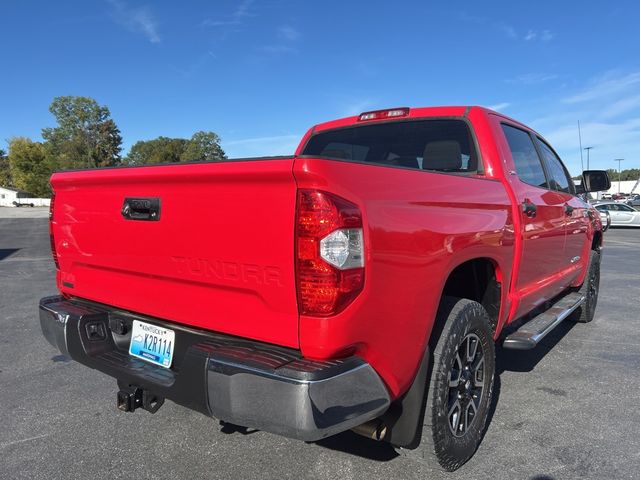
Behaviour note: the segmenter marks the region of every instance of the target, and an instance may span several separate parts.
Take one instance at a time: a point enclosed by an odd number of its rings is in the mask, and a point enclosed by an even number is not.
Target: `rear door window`
[[[474,142],[469,127],[465,121],[453,119],[432,119],[388,122],[355,126],[321,132],[311,136],[301,155],[361,162],[406,168],[453,173],[474,173],[481,170]]]
[[[509,146],[515,166],[516,172],[520,180],[531,185],[543,188],[548,188],[547,181],[543,167],[534,144],[529,133],[521,129],[506,124],[502,124],[502,128]]]

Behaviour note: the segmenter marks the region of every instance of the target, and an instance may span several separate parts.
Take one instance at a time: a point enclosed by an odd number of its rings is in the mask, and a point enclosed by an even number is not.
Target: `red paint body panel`
[[[511,275],[510,264],[514,249],[509,198],[499,182],[491,180],[318,159],[296,159],[294,171],[299,188],[327,189],[357,204],[362,211],[365,228],[365,285],[363,293],[343,312],[331,318],[300,317],[300,347],[304,355],[315,358],[329,358],[353,351],[367,360],[385,380],[392,394],[396,396],[404,392],[412,380],[429,337],[444,284],[450,272],[464,261],[475,258],[490,258],[506,279]]]
[[[319,131],[363,123],[356,116],[320,124],[307,131],[293,158],[58,173],[51,179],[57,197],[52,225],[60,264],[58,287],[64,293],[198,327],[300,349],[304,356],[322,359],[354,354],[362,356],[381,376],[394,399],[406,391],[412,381],[430,335],[442,291],[450,272],[467,260],[487,258],[495,265],[502,293],[496,338],[502,327],[569,286],[579,285],[584,277],[594,232],[601,229],[599,215],[592,215],[588,206],[577,197],[525,185],[510,173],[515,166],[499,123],[506,122],[527,129],[516,121],[479,107],[437,107],[410,109],[409,118],[438,117],[467,118],[474,134],[484,170],[479,175],[463,176],[402,168],[299,156],[310,136]],[[315,189],[329,192],[357,205],[362,215],[365,255],[365,288],[346,309],[331,317],[299,316],[296,295],[295,254],[296,190]],[[120,215],[124,197],[158,197],[162,201],[160,222],[127,221]],[[524,216],[520,205],[525,198],[537,202],[540,214],[533,220]],[[575,207],[570,217],[562,212],[565,202]]]
[[[51,177],[56,196],[53,230],[60,263],[59,288],[64,293],[185,324],[296,348],[298,344],[298,319],[294,270],[294,228],[296,188],[292,172],[293,159],[158,166],[59,173]],[[161,217],[158,222],[125,220],[121,213],[125,197],[161,197]]]
[[[580,285],[585,275],[594,231],[602,228],[599,222],[595,227],[586,213],[593,208],[578,198],[565,193],[532,186],[520,181],[518,177],[509,173],[516,170],[506,139],[502,131],[501,124],[505,123],[528,131],[542,138],[537,132],[510,118],[486,110],[485,120],[490,124],[491,135],[485,137],[485,142],[494,141],[501,160],[501,174],[506,188],[512,192],[514,211],[514,217],[519,217],[516,227],[516,253],[514,257],[514,273],[510,289],[511,308],[508,314],[508,321],[513,321],[540,305],[556,296],[568,287]],[[521,205],[526,200],[535,204],[538,209],[535,218],[529,218],[522,213]],[[565,204],[571,205],[574,209],[570,217],[563,212]],[[571,262],[575,257],[579,257],[579,261]]]

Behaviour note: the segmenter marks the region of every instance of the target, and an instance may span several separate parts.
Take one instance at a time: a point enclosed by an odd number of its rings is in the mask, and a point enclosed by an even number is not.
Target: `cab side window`
[[[546,143],[539,138],[536,138],[537,143],[546,165],[549,178],[549,188],[566,193],[574,194],[573,183],[560,159]]]
[[[506,124],[502,124],[502,128],[509,146],[515,166],[516,172],[520,180],[531,185],[543,188],[549,188],[541,162],[536,149],[529,133],[520,129]]]

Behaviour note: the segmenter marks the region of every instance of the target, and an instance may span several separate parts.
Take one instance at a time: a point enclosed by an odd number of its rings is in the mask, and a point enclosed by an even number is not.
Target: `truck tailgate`
[[[292,172],[293,158],[167,165],[55,173],[51,181],[56,196],[52,225],[52,232],[59,263],[58,286],[63,293],[192,326],[296,348],[298,344],[298,318],[294,264],[294,234],[296,187]],[[130,205],[137,200],[159,200],[160,210],[154,219],[126,219],[123,210],[128,199]]]

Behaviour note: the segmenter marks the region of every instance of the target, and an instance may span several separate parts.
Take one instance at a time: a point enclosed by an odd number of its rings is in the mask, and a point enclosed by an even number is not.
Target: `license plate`
[[[160,366],[167,368],[171,366],[174,349],[175,337],[175,331],[136,320],[133,321],[132,335],[129,350],[130,355],[134,356]]]

